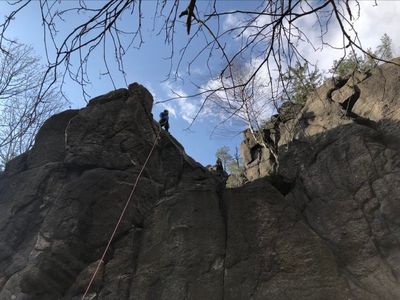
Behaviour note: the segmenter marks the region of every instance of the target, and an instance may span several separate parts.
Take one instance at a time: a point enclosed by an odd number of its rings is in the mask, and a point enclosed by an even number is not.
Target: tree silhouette
[[[56,90],[54,85],[42,98],[37,98],[46,68],[40,65],[38,57],[34,56],[32,48],[22,44],[11,43],[7,45],[3,44],[4,51],[0,53],[0,164],[0,170],[2,170],[7,162],[11,159],[32,147],[37,132],[46,119],[63,108],[65,102],[61,96]]]

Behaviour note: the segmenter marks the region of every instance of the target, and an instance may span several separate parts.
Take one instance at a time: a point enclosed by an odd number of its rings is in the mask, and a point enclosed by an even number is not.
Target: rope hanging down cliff
[[[123,209],[114,229],[109,239],[106,247],[98,263],[89,283],[81,299],[82,300],[84,300],[86,296],[89,291],[92,284],[97,274],[100,267],[104,260],[106,254],[112,242],[121,222],[125,213],[134,193],[139,180],[152,154],[154,150],[160,135],[161,129],[160,127],[159,130],[157,134],[152,147],[140,171],[137,176],[130,194]]]

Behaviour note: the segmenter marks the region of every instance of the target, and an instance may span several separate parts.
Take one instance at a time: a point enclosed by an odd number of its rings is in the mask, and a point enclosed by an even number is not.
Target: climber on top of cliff
[[[216,171],[224,172],[223,171],[223,166],[222,161],[218,156],[216,163]]]
[[[165,109],[164,111],[160,113],[160,118],[159,123],[161,127],[165,127],[164,128],[168,133],[169,127],[169,121],[168,110]]]

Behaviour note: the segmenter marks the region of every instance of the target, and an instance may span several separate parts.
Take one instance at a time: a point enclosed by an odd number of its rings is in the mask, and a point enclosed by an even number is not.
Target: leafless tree
[[[7,45],[3,44],[3,50],[0,54],[0,170],[4,168],[5,163],[17,155],[22,153],[32,147],[36,133],[45,120],[55,113],[61,110],[65,102],[56,90],[54,85],[41,99],[37,98],[42,82],[43,76],[47,69],[39,64],[39,58],[34,56],[32,48],[14,42]]]
[[[179,78],[183,69],[190,75],[194,65],[199,62],[207,67],[211,77],[219,79],[219,84],[208,89],[203,83],[191,82],[200,90],[190,96],[201,99],[200,108],[195,120],[206,104],[216,93],[242,89],[246,94],[259,72],[264,72],[265,85],[270,86],[270,99],[278,101],[286,91],[286,84],[282,74],[286,74],[297,62],[302,65],[308,61],[302,51],[305,46],[315,50],[324,47],[333,47],[343,50],[343,58],[350,52],[366,52],[361,43],[353,24],[360,12],[359,2],[347,0],[326,0],[322,1],[306,0],[280,0],[248,2],[248,6],[255,6],[244,10],[235,8],[239,1],[229,1],[231,7],[227,8],[226,1],[215,1],[178,0],[174,1],[159,0],[154,2],[154,19],[161,20],[154,26],[157,32],[164,35],[166,43],[170,45],[170,55],[171,61],[169,78]],[[23,10],[35,5],[41,14],[44,40],[47,52],[48,68],[44,78],[51,76],[52,80],[44,79],[40,91],[40,95],[46,94],[61,71],[63,81],[68,77],[77,82],[82,88],[83,97],[88,97],[85,87],[90,80],[88,72],[92,56],[102,55],[106,71],[104,75],[108,76],[115,86],[110,57],[114,59],[121,74],[125,77],[124,58],[131,48],[141,46],[143,42],[142,25],[144,16],[143,7],[144,0],[112,0],[103,2],[82,0],[74,2],[68,1],[21,1],[12,2],[12,10],[0,25],[0,48],[4,50],[4,43],[7,39],[7,29],[17,15]],[[245,80],[236,81],[233,66],[244,58],[253,62],[252,71],[247,74]],[[66,22],[72,14],[82,16],[82,21],[71,29],[63,32],[59,30],[60,24]],[[342,39],[339,44],[330,45],[328,39],[329,33],[338,30],[342,33]],[[182,47],[179,43],[186,33],[179,34],[179,40],[176,33],[179,29],[178,25],[187,29],[188,38]],[[311,36],[306,26],[311,23],[317,38]],[[128,17],[130,21],[128,28],[123,23]],[[177,93],[174,98],[165,101],[183,97]],[[222,60],[222,68],[216,69],[215,65],[221,65]]]
[[[215,92],[209,97],[205,107],[211,112],[216,113],[220,121],[218,125],[214,127],[214,132],[222,127],[232,131],[233,124],[239,123],[239,131],[242,132],[243,128],[247,128],[259,144],[266,146],[261,135],[257,133],[261,131],[262,124],[271,113],[277,103],[271,96],[270,87],[264,84],[263,79],[259,76],[254,76],[250,82],[244,86],[243,85],[247,80],[247,75],[252,72],[253,67],[251,62],[239,61],[231,66],[232,78],[227,79],[223,78],[225,89]],[[212,90],[214,86],[219,86],[221,80],[217,79],[209,81],[207,89]]]
[[[237,88],[240,86],[247,80],[247,74],[251,72],[252,67],[250,63],[245,63],[244,61],[233,65],[232,64],[231,69],[233,73],[233,81],[226,79],[222,79],[226,87],[228,88],[213,94],[209,99],[209,106],[221,114],[223,114],[222,123],[227,123],[225,122],[234,117],[240,120],[247,127],[251,130],[256,130],[260,125],[267,110],[271,108],[268,105],[270,98],[268,86],[263,83],[262,79],[258,77],[254,77],[248,85],[244,88]],[[219,85],[220,82],[217,78],[216,81],[211,81],[207,84],[209,89]]]

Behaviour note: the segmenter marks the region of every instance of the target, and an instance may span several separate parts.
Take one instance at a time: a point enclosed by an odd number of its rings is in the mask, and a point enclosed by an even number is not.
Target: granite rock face
[[[115,238],[86,299],[368,299],[400,299],[400,165],[399,104],[400,75],[394,65],[383,65],[367,76],[361,75],[338,84],[332,81],[325,83],[302,109],[286,105],[268,132],[272,149],[262,148],[249,137],[242,147],[245,160],[258,168],[249,173],[251,182],[239,188],[225,189],[221,177],[203,167],[186,155],[182,146],[170,135],[162,130],[157,140],[159,128],[151,116],[152,96],[143,86],[136,84],[93,99],[86,108],[64,112],[49,119],[41,129],[31,150],[11,161],[0,175],[0,299],[81,299],[140,170],[156,139],[157,143]],[[271,183],[264,175],[272,174],[279,181]],[[379,94],[381,103],[368,105]],[[385,90],[384,98],[380,93],[380,88]]]
[[[283,118],[278,122],[279,130],[279,139],[274,141],[278,154],[278,167],[265,169],[264,173],[271,175],[274,185],[284,194],[286,199],[301,215],[303,222],[328,245],[336,259],[342,275],[346,280],[350,294],[348,298],[365,299],[396,299],[400,297],[400,225],[399,221],[400,213],[400,69],[400,59],[395,59],[393,64],[384,64],[373,70],[368,74],[356,74],[344,81],[338,82],[330,80],[320,87],[296,116],[288,120]],[[263,169],[263,164],[249,164],[249,174],[254,168]],[[249,149],[249,143],[245,140],[241,147]],[[262,162],[266,158],[262,157],[258,160]]]
[[[152,97],[145,88],[137,84],[93,99],[85,109],[66,111],[49,119],[40,130],[33,149],[9,163],[0,178],[0,299],[80,299],[86,287],[132,188],[133,183],[156,138],[159,128],[149,114],[152,104]],[[212,267],[215,262],[220,260],[224,249],[224,225],[219,208],[221,183],[208,171],[185,154],[182,146],[170,135],[162,131],[156,147],[139,182],[131,203],[91,290],[87,299],[147,299],[162,298],[177,299],[193,293],[204,299],[211,295],[221,294],[222,288],[218,283],[223,269]]]

